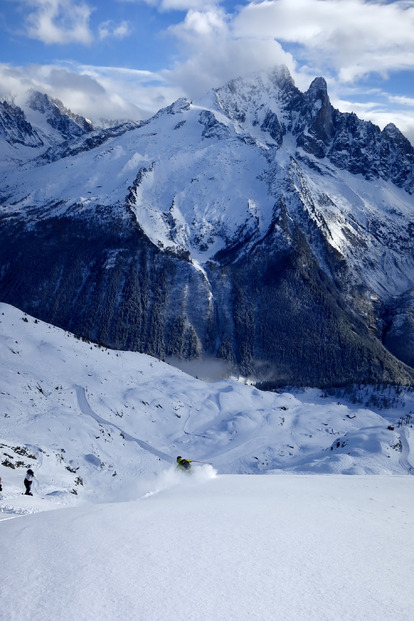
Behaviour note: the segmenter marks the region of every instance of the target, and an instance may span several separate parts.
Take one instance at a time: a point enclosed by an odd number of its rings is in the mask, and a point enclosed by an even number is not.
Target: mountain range
[[[316,78],[305,93],[298,89],[284,66],[234,80],[195,103],[182,98],[144,122],[124,122],[110,128],[96,128],[44,94],[30,92],[23,103],[0,102],[0,299],[52,324],[109,347],[143,352],[162,359],[181,361],[222,361],[222,373],[237,373],[269,387],[292,385],[327,387],[366,383],[412,384],[414,379],[414,148],[392,123],[381,129],[331,106],[324,78]]]

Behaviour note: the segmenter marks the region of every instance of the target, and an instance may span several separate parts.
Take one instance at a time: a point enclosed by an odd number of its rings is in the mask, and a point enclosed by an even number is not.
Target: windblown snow
[[[80,340],[2,303],[0,307],[0,474],[4,491],[0,494],[1,618],[21,621],[146,619],[156,621],[184,618],[195,621],[269,619],[288,621],[411,619],[414,615],[414,596],[411,588],[414,500],[412,470],[414,403],[410,392],[370,395],[385,407],[366,407],[326,396],[319,389],[269,394],[234,379],[210,382],[197,379],[151,357],[136,353],[111,351]],[[32,498],[22,495],[24,474],[29,465],[36,472]],[[191,476],[175,471],[177,454],[194,460]]]

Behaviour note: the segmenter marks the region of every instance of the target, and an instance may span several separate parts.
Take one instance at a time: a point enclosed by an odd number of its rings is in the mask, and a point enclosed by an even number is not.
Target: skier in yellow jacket
[[[176,470],[187,471],[187,472],[191,470],[191,464],[192,460],[181,458],[183,457],[179,456],[177,458],[177,463]]]

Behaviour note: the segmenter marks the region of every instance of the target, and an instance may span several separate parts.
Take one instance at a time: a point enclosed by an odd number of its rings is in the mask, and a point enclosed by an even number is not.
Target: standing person
[[[34,473],[32,469],[28,469],[25,476],[24,483],[26,490],[25,495],[29,495],[32,496],[31,488],[34,476]]]
[[[188,471],[191,469],[191,464],[189,463],[193,461],[191,460],[185,459],[178,455],[177,460],[177,464],[176,468],[177,470]]]

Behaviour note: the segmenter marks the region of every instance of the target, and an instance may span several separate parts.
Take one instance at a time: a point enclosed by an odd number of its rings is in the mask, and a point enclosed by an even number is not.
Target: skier
[[[191,466],[190,462],[192,462],[192,460],[185,459],[180,456],[177,456],[177,463],[176,470],[183,471],[187,471],[187,472],[191,470]]]
[[[25,495],[28,495],[33,496],[32,491],[31,493],[31,488],[34,476],[34,473],[32,469],[28,469],[25,476],[24,483],[26,490]]]

